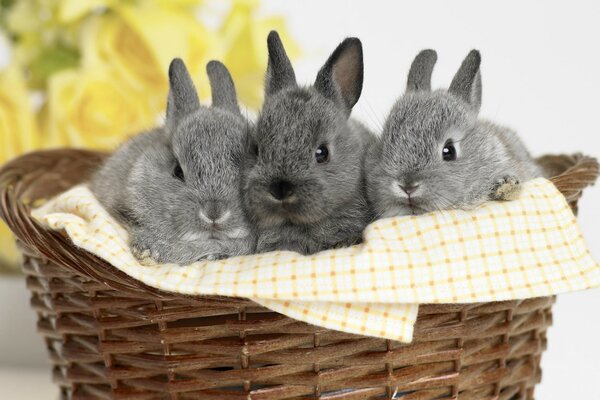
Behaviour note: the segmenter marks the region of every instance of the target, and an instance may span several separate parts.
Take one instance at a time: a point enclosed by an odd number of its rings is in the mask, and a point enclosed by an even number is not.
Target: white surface
[[[32,366],[41,366],[46,365],[47,356],[45,346],[42,339],[36,332],[36,315],[29,307],[30,294],[26,289],[24,277],[1,277],[0,282],[0,368],[5,367],[26,368]]]
[[[52,383],[51,379],[51,375],[48,369],[40,368],[9,368],[0,365],[0,388],[2,388],[2,398],[8,400],[53,400],[58,398],[59,391],[57,386]]]
[[[600,157],[600,128],[598,124],[600,80],[600,23],[600,3],[592,0],[563,2],[553,1],[504,1],[500,2],[462,1],[388,1],[298,0],[294,1],[266,0],[266,11],[280,11],[287,15],[295,35],[306,51],[306,60],[297,64],[296,71],[300,81],[311,82],[329,53],[346,36],[359,36],[363,41],[365,57],[365,88],[353,114],[375,128],[381,124],[394,99],[403,91],[410,62],[420,49],[430,47],[438,51],[439,59],[433,78],[434,86],[446,88],[463,58],[472,47],[482,50],[483,104],[482,115],[517,129],[534,154],[582,152]],[[549,333],[549,348],[543,358],[544,381],[536,390],[538,400],[579,399],[600,399],[600,387],[596,383],[600,375],[600,290],[560,296],[554,311],[554,324]],[[10,289],[0,279],[0,387],[14,399],[55,399],[57,393],[48,386],[50,371],[39,372],[15,367],[45,359],[41,342],[33,333],[33,313],[26,313],[27,297],[21,284]],[[596,259],[600,259],[600,186],[587,190],[581,204],[580,224]],[[22,340],[8,344],[6,339],[18,336]],[[27,385],[16,385],[20,379]]]

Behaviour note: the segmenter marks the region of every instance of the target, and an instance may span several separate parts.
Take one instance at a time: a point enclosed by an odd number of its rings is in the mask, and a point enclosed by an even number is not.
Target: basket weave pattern
[[[388,340],[351,335],[299,322],[243,299],[212,296],[186,296],[163,292],[143,285],[93,255],[75,247],[61,233],[45,230],[29,217],[29,203],[37,199],[51,197],[85,180],[104,158],[103,154],[78,150],[58,150],[30,154],[14,161],[0,171],[0,215],[18,237],[24,256],[23,268],[32,297],[31,305],[38,315],[38,330],[45,340],[53,367],[53,375],[64,399],[213,399],[218,400],[267,399],[344,399],[532,399],[535,385],[541,379],[540,360],[546,345],[546,330],[551,325],[553,297],[490,303],[421,305],[414,335],[414,342],[408,345]],[[544,156],[538,162],[556,175],[552,180],[574,209],[583,189],[596,180],[599,166],[594,159],[577,156]]]

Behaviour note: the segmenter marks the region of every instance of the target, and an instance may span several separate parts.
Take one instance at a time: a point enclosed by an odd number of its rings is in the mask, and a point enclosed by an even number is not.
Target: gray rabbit
[[[119,148],[93,177],[90,184],[91,189],[101,203],[131,233],[131,246],[138,257],[147,257],[158,262],[189,263],[204,259],[212,259],[254,252],[255,238],[241,203],[240,184],[240,168],[246,147],[247,123],[241,115],[232,78],[224,65],[216,61],[208,62],[207,69],[212,91],[212,107],[201,107],[196,90],[183,61],[174,58],[169,68],[170,88],[165,126],[136,136]]]
[[[472,50],[465,59],[447,91],[441,90],[431,91],[431,75],[438,55],[432,50],[423,50],[414,60],[409,73],[406,92],[395,104],[385,123],[381,138],[371,147],[365,161],[367,191],[370,204],[378,217],[417,214],[443,209],[471,209],[488,200],[511,200],[518,196],[521,182],[537,177],[540,172],[523,144],[513,130],[477,118],[481,103],[480,52]]]
[[[319,72],[313,86],[305,87],[298,86],[293,68],[277,33],[271,32],[267,40],[269,53],[264,104],[251,139],[243,177],[244,202],[258,230],[257,251],[262,252],[280,249],[309,254],[333,247],[353,244],[360,241],[362,231],[370,218],[364,191],[361,161],[365,146],[374,138],[364,127],[348,118],[352,108],[358,100],[362,89],[363,73],[362,46],[357,38],[348,38],[339,45]]]

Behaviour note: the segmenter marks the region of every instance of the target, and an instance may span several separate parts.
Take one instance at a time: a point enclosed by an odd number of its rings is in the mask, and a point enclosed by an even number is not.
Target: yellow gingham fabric
[[[219,261],[205,261],[186,266],[168,265],[142,266],[128,249],[128,233],[111,218],[85,186],[78,186],[52,200],[33,212],[33,216],[44,225],[52,229],[65,231],[75,244],[97,255],[132,277],[158,289],[186,294],[210,294],[251,298],[258,303],[295,319],[337,330],[410,342],[419,303],[465,303],[530,298],[600,286],[600,268],[592,258],[568,204],[552,183],[543,178],[525,184],[519,200],[508,202],[490,202],[473,211],[456,210],[379,220],[366,228],[363,244],[347,248],[326,251],[310,256],[281,251],[232,258]]]

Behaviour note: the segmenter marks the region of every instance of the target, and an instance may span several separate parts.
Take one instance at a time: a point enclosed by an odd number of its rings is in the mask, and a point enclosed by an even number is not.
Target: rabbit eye
[[[456,148],[455,147],[452,140],[448,140],[445,144],[443,149],[442,152],[443,160],[446,161],[452,161],[456,160],[457,156]]]
[[[320,146],[319,146],[315,153],[315,156],[317,163],[324,163],[328,161],[329,159],[329,153],[328,149],[326,145],[322,145]]]
[[[182,169],[179,163],[178,162],[173,171],[173,176],[183,182],[185,181],[184,174]]]

